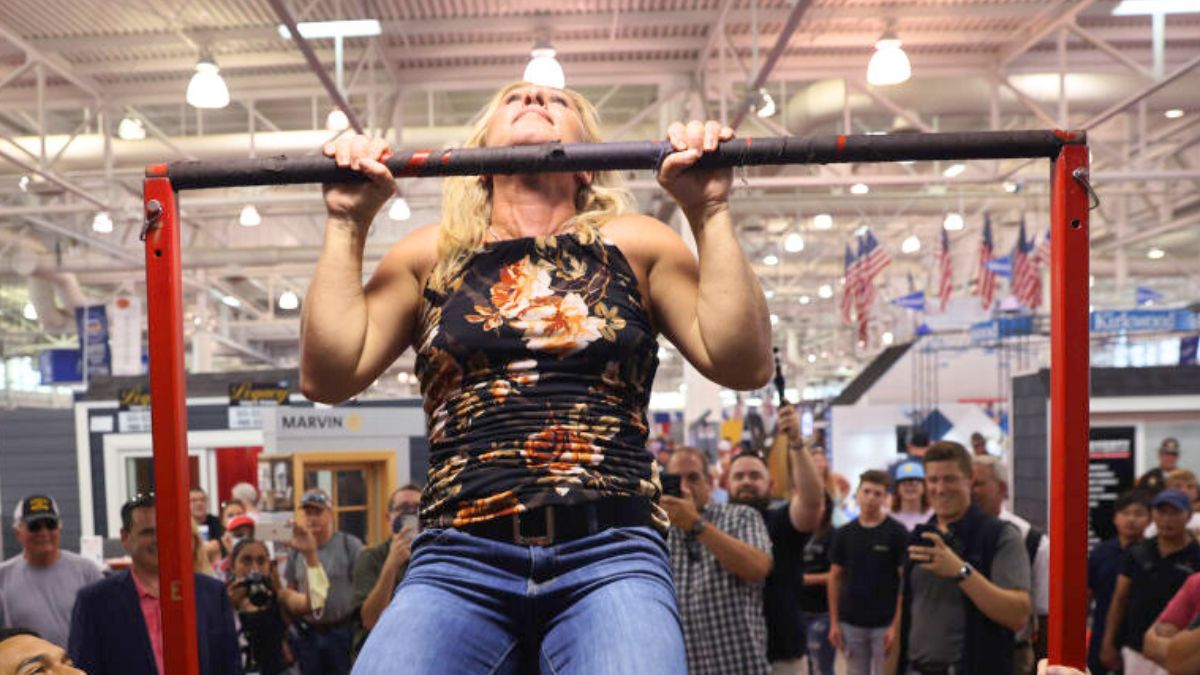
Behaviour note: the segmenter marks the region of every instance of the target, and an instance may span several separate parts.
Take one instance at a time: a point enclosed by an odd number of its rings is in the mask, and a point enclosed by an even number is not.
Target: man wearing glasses
[[[22,553],[0,565],[0,614],[6,626],[18,626],[33,630],[55,645],[65,646],[68,642],[71,613],[78,590],[102,577],[101,570],[92,562],[72,552],[61,549],[61,523],[59,509],[52,497],[45,495],[29,495],[17,504],[14,514],[14,528],[17,539],[23,547]]]

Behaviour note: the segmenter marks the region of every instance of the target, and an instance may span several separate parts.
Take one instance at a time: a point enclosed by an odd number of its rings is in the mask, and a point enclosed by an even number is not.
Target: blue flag
[[[1164,298],[1163,294],[1146,287],[1136,287],[1136,305],[1140,306],[1153,304],[1162,301]]]
[[[988,269],[997,275],[1002,277],[1011,278],[1012,274],[1012,266],[1011,255],[990,259],[986,264]]]
[[[890,304],[912,310],[921,311],[925,311],[925,292],[921,290],[890,300]]]

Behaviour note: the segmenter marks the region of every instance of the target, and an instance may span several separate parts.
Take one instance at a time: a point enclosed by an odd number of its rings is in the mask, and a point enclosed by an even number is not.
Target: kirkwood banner
[[[1090,330],[1094,333],[1152,333],[1175,332],[1192,332],[1196,330],[1196,316],[1194,312],[1183,310],[1103,310],[1092,312],[1090,319]]]

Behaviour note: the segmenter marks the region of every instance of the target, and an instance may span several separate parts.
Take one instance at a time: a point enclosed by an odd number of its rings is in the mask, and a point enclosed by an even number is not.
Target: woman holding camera
[[[245,667],[247,675],[277,675],[287,670],[290,659],[285,646],[287,626],[284,614],[302,615],[317,611],[323,606],[328,583],[316,553],[316,542],[306,528],[296,525],[293,530],[294,537],[290,546],[302,554],[309,571],[307,592],[294,591],[283,585],[264,542],[248,538],[238,541],[231,554],[230,577],[227,586],[231,602],[238,615],[241,635],[244,639]]]

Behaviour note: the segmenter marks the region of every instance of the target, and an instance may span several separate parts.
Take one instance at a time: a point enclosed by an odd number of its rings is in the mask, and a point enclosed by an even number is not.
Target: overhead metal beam
[[[794,0],[794,3],[772,49],[761,66],[757,71],[753,80],[748,86],[746,99],[741,102],[730,126],[736,129],[744,119],[760,89],[768,79],[783,53],[810,4],[812,0]]]
[[[69,65],[64,64],[61,60],[43,52],[25,39],[15,31],[0,22],[0,38],[12,44],[25,52],[27,59],[39,62],[52,69],[60,76],[91,95],[98,100],[103,99],[100,86],[89,78],[77,75]]]
[[[1049,10],[1036,16],[1024,26],[1021,32],[1028,35],[1019,36],[1012,44],[998,52],[997,68],[1001,69],[1052,34],[1065,24],[1074,22],[1079,13],[1091,6],[1095,0],[1066,0],[1058,5],[1071,5],[1064,11],[1048,22],[1045,17]]]
[[[1200,55],[1199,53],[1181,66],[1164,77],[1129,96],[1083,123],[1079,128],[1085,130],[1091,129],[1118,114],[1138,102],[1148,97],[1200,65]]]
[[[281,21],[290,31],[293,41],[304,56],[310,68],[317,77],[334,103],[346,116],[352,129],[359,134],[363,134],[363,127],[357,116],[342,92],[331,79],[306,38],[302,36],[290,12],[281,0],[267,0]]]
[[[1064,27],[1097,49],[1107,54],[1118,62],[1124,65],[1132,71],[1149,79],[1154,79],[1154,75],[1151,70],[1143,66],[1120,50],[1091,32],[1081,27],[1076,22],[1070,22]]]
[[[914,112],[904,108],[873,88],[864,81],[856,78],[846,80],[853,88],[865,94],[878,104],[894,114],[903,118],[922,132],[930,133],[935,130],[926,123]]]

